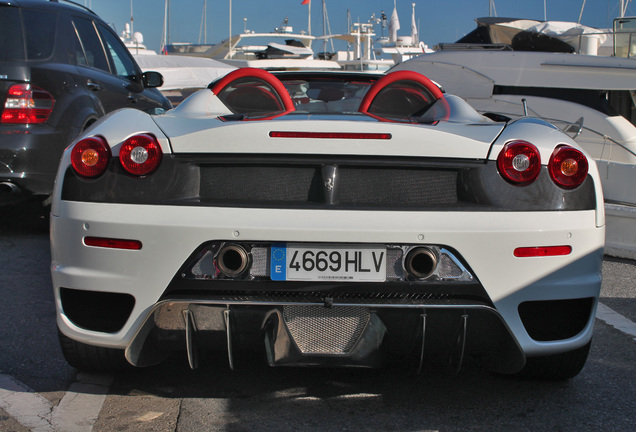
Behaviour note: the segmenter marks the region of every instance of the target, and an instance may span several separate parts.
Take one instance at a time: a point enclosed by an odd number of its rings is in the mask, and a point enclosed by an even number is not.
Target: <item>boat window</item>
[[[617,115],[608,102],[608,96],[606,91],[599,90],[577,89],[552,88],[544,87],[528,87],[506,86],[500,86],[494,85],[493,94],[498,95],[513,95],[542,97],[562,100],[577,103],[589,107],[606,114],[611,115]]]
[[[636,91],[630,91],[625,90],[621,91],[607,91],[607,98],[610,105],[614,110],[616,112],[624,117],[636,126],[636,105],[634,100]]]
[[[544,97],[577,103],[588,107],[610,116],[621,115],[636,126],[636,91],[624,90],[609,90],[567,89],[528,87],[504,86],[494,86],[493,94]]]

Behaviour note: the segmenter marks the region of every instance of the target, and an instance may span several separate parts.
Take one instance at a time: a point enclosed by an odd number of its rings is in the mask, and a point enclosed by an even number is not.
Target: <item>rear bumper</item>
[[[191,367],[195,368],[210,347],[225,350],[231,367],[243,356],[258,353],[272,366],[291,365],[306,365],[376,367],[384,364],[398,362],[419,369],[427,365],[448,367],[452,370],[459,370],[465,356],[477,356],[489,368],[501,373],[513,373],[521,369],[525,363],[525,355],[494,308],[473,305],[459,308],[431,307],[424,306],[398,307],[359,304],[355,305],[283,304],[220,304],[214,301],[194,302],[187,300],[161,301],[155,306],[126,349],[127,359],[135,366],[148,366],[160,362],[174,350],[186,351]]]
[[[466,340],[466,352],[484,357],[497,370],[513,371],[522,366],[524,357],[556,354],[580,348],[591,340],[596,302],[600,293],[604,227],[596,228],[596,212],[423,212],[294,210],[128,205],[61,201],[51,217],[52,269],[59,328],[67,336],[87,344],[125,349],[132,364],[151,364],[171,350],[197,346],[195,350],[256,347],[264,350],[271,364],[347,364],[373,366],[378,358],[411,356],[424,341],[425,356],[446,358],[456,352],[457,338]],[[425,298],[400,302],[334,299],[330,302],[293,298],[260,298],[241,295],[241,289],[223,296],[214,292],[223,281],[201,281],[206,286],[198,292],[187,284],[166,294],[182,273],[193,252],[209,241],[438,245],[455,250],[470,269],[484,295],[482,303],[462,302],[461,297],[446,303]],[[386,327],[386,333],[366,334],[359,348],[347,354],[308,354],[296,351],[297,339],[289,338],[288,324],[284,319],[286,306],[309,306],[324,310],[355,307],[365,308],[375,329]],[[63,302],[64,289],[130,296],[134,301],[116,328],[92,328],[78,322]],[[516,247],[570,245],[573,252],[565,256],[518,258],[512,254]],[[85,246],[84,236],[139,240],[144,248],[134,251]],[[286,281],[245,281],[261,292],[287,290],[302,293],[303,287],[288,288]],[[549,322],[548,331],[567,322],[573,310],[579,316],[576,327],[552,337],[540,323]],[[366,284],[341,283],[340,288],[356,292]],[[529,319],[523,315],[549,314],[545,320]],[[386,283],[377,283],[372,289],[392,290]],[[459,328],[467,323],[466,337],[458,337]],[[379,349],[370,352],[364,347],[368,342]],[[96,310],[104,309],[102,300],[95,302]]]

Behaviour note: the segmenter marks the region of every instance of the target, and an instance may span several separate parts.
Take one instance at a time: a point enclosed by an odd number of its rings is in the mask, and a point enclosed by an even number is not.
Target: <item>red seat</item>
[[[360,105],[359,111],[366,114],[384,121],[410,122],[412,118],[420,116],[438,100],[444,97],[439,87],[426,77],[414,71],[396,71],[388,74],[378,80],[369,90],[364,97]]]
[[[277,77],[264,70],[255,68],[242,68],[231,72],[221,79],[208,87],[215,93],[231,111],[237,114],[244,114],[250,119],[267,119],[275,117],[294,111],[294,105],[287,90]]]

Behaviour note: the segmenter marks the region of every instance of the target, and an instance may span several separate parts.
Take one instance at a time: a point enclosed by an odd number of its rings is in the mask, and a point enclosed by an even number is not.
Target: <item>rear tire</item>
[[[64,335],[58,330],[59,339],[62,352],[67,362],[73,367],[82,371],[99,372],[108,372],[121,371],[131,366],[124,357],[124,350],[100,347],[86,344],[76,341]]]
[[[519,377],[541,380],[564,381],[574,377],[580,373],[586,362],[591,345],[591,341],[582,347],[575,350],[559,354],[539,357],[531,357],[527,359],[526,366],[518,374]]]

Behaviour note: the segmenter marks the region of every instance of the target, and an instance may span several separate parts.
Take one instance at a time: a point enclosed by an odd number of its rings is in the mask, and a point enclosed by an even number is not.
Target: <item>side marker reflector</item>
[[[531,257],[559,256],[568,255],[572,252],[572,247],[568,245],[564,245],[562,246],[551,246],[529,247],[522,247],[514,249],[514,256],[522,258]]]
[[[84,244],[88,246],[107,248],[117,249],[136,250],[140,250],[142,247],[142,243],[137,240],[119,239],[96,237],[84,237]]]

